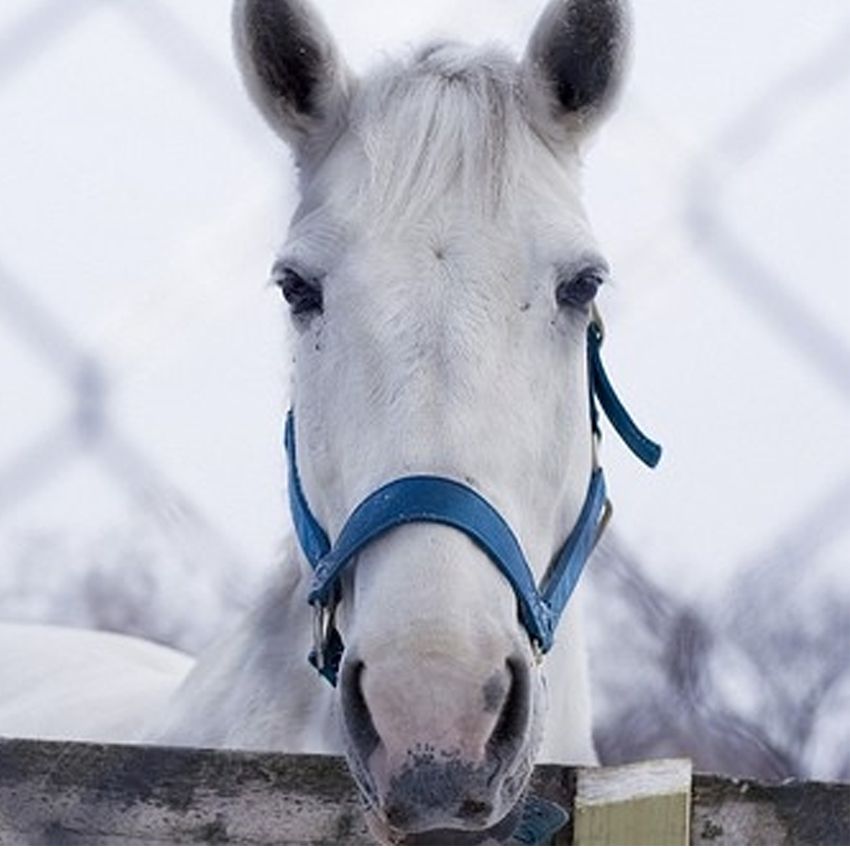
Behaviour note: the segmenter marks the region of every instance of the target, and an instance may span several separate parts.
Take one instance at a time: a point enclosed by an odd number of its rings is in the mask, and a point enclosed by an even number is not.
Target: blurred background
[[[615,522],[586,578],[599,749],[606,762],[689,753],[701,770],[774,778],[850,779],[850,161],[850,10],[845,0],[688,0],[636,1],[636,50],[632,79],[619,113],[605,128],[587,162],[587,205],[617,278],[601,302],[609,330],[606,359],[620,390],[641,423],[666,446],[660,470],[645,472],[615,439],[606,439],[603,456],[616,506]],[[228,627],[268,580],[288,524],[279,431],[288,396],[288,327],[278,298],[264,282],[296,200],[290,158],[248,105],[231,61],[228,0],[5,0],[0,7],[0,619],[83,624],[148,636],[195,652]],[[413,5],[374,0],[316,0],[356,71],[431,35],[503,43],[520,53],[544,0],[423,0]]]

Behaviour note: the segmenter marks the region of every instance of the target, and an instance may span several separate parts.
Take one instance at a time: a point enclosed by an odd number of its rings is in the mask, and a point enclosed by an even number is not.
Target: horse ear
[[[627,0],[552,0],[543,13],[531,37],[524,61],[526,94],[536,122],[557,135],[566,135],[581,140],[598,126],[613,106],[625,76],[630,46],[630,16]]]
[[[300,154],[319,145],[321,138],[330,138],[344,117],[350,88],[350,75],[325,24],[306,0],[235,0],[232,15],[234,45],[245,85],[254,102],[273,129]]]

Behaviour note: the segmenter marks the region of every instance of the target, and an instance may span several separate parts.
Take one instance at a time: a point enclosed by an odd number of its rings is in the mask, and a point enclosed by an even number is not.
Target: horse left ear
[[[531,37],[524,60],[526,96],[535,121],[541,130],[581,141],[597,127],[610,111],[618,95],[626,73],[631,40],[631,18],[627,0],[552,0],[543,13]]]
[[[233,40],[244,82],[254,102],[269,124],[295,151],[298,158],[307,156],[333,140],[346,114],[352,78],[326,25],[308,0],[234,0],[232,16]]]

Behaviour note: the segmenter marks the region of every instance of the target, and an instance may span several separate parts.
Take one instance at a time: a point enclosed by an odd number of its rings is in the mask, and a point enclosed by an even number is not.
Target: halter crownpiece
[[[538,586],[518,540],[499,512],[481,495],[461,482],[437,476],[419,475],[393,480],[371,493],[353,510],[333,545],[310,508],[300,480],[295,441],[294,413],[289,411],[285,424],[285,444],[288,461],[290,510],[301,549],[316,574],[308,600],[316,612],[315,648],[309,659],[325,679],[335,686],[344,646],[334,622],[334,611],[339,600],[341,575],[359,553],[390,530],[409,523],[434,523],[451,527],[467,535],[488,556],[510,584],[517,598],[519,617],[535,646],[544,654],[552,647],[555,631],[585,565],[608,522],[611,511],[601,467],[596,465],[591,475],[581,512],[573,529]],[[597,400],[616,431],[637,457],[650,467],[658,465],[662,448],[643,434],[620,402],[605,371],[600,352],[604,336],[601,322],[595,314],[588,330],[587,346],[592,426],[597,439],[600,433]]]

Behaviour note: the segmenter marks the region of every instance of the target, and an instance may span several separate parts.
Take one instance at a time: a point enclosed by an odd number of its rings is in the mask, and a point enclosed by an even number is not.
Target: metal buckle
[[[613,516],[613,504],[610,498],[606,498],[604,503],[602,515],[598,523],[593,547],[595,548],[604,534]]]
[[[317,603],[314,607],[313,632],[313,646],[315,662],[318,669],[322,671],[325,667],[326,657],[326,651],[328,644],[328,636],[333,625],[334,619],[334,610]]]
[[[606,334],[606,330],[604,321],[595,302],[591,305],[591,324],[595,325],[598,330],[600,344],[604,341]]]
[[[542,667],[545,657],[545,653],[539,640],[532,637],[531,642],[532,654],[534,666],[538,667]]]

